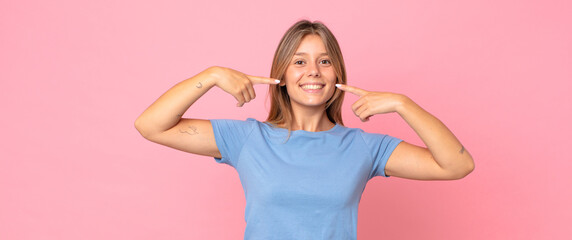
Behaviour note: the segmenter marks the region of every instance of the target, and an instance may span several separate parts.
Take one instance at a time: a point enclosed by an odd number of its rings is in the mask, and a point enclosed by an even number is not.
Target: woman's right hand
[[[215,85],[232,95],[236,98],[238,102],[237,106],[241,106],[255,98],[253,84],[277,84],[276,80],[271,78],[251,76],[242,73],[228,68],[218,67],[212,67],[200,73],[175,85],[161,96],[139,116],[135,123],[135,126],[142,136],[151,141],[180,150],[196,154],[215,157],[221,157],[220,153],[216,144],[211,122],[208,120],[189,118],[182,118],[183,114],[209,89]]]
[[[280,80],[271,78],[247,75],[243,73],[229,68],[219,67],[213,67],[208,69],[215,78],[215,85],[233,96],[238,101],[237,106],[242,107],[245,103],[249,102],[256,97],[253,85],[258,84],[276,84],[280,83]]]

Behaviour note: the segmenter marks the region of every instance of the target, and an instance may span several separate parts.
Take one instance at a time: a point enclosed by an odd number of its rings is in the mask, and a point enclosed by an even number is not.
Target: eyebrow
[[[308,55],[308,53],[302,52],[297,52],[293,55]],[[327,53],[321,53],[317,56],[326,56],[329,54]]]

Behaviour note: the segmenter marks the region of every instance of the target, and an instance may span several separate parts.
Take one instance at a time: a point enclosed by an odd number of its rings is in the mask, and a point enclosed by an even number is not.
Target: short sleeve
[[[233,120],[217,119],[215,120],[210,120],[213,130],[217,147],[221,154],[221,158],[214,158],[219,163],[223,163],[235,167],[242,148],[246,142],[249,135],[252,131],[257,122],[255,119],[248,119],[247,121]]]
[[[373,163],[369,178],[377,176],[390,177],[385,174],[385,167],[389,158],[393,151],[402,140],[388,135],[369,133],[362,132],[361,134],[371,154],[373,159]]]

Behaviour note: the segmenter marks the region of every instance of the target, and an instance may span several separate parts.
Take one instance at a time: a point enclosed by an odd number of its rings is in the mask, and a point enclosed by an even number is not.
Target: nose
[[[309,64],[308,75],[310,77],[320,77],[320,71],[318,65],[314,63],[315,64]]]

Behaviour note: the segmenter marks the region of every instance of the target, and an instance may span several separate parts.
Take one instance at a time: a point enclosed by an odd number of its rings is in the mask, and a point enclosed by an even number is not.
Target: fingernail
[[[276,83],[280,83],[281,81],[277,79],[275,81]]]
[[[335,84],[335,86],[339,88],[341,85],[342,84]]]

